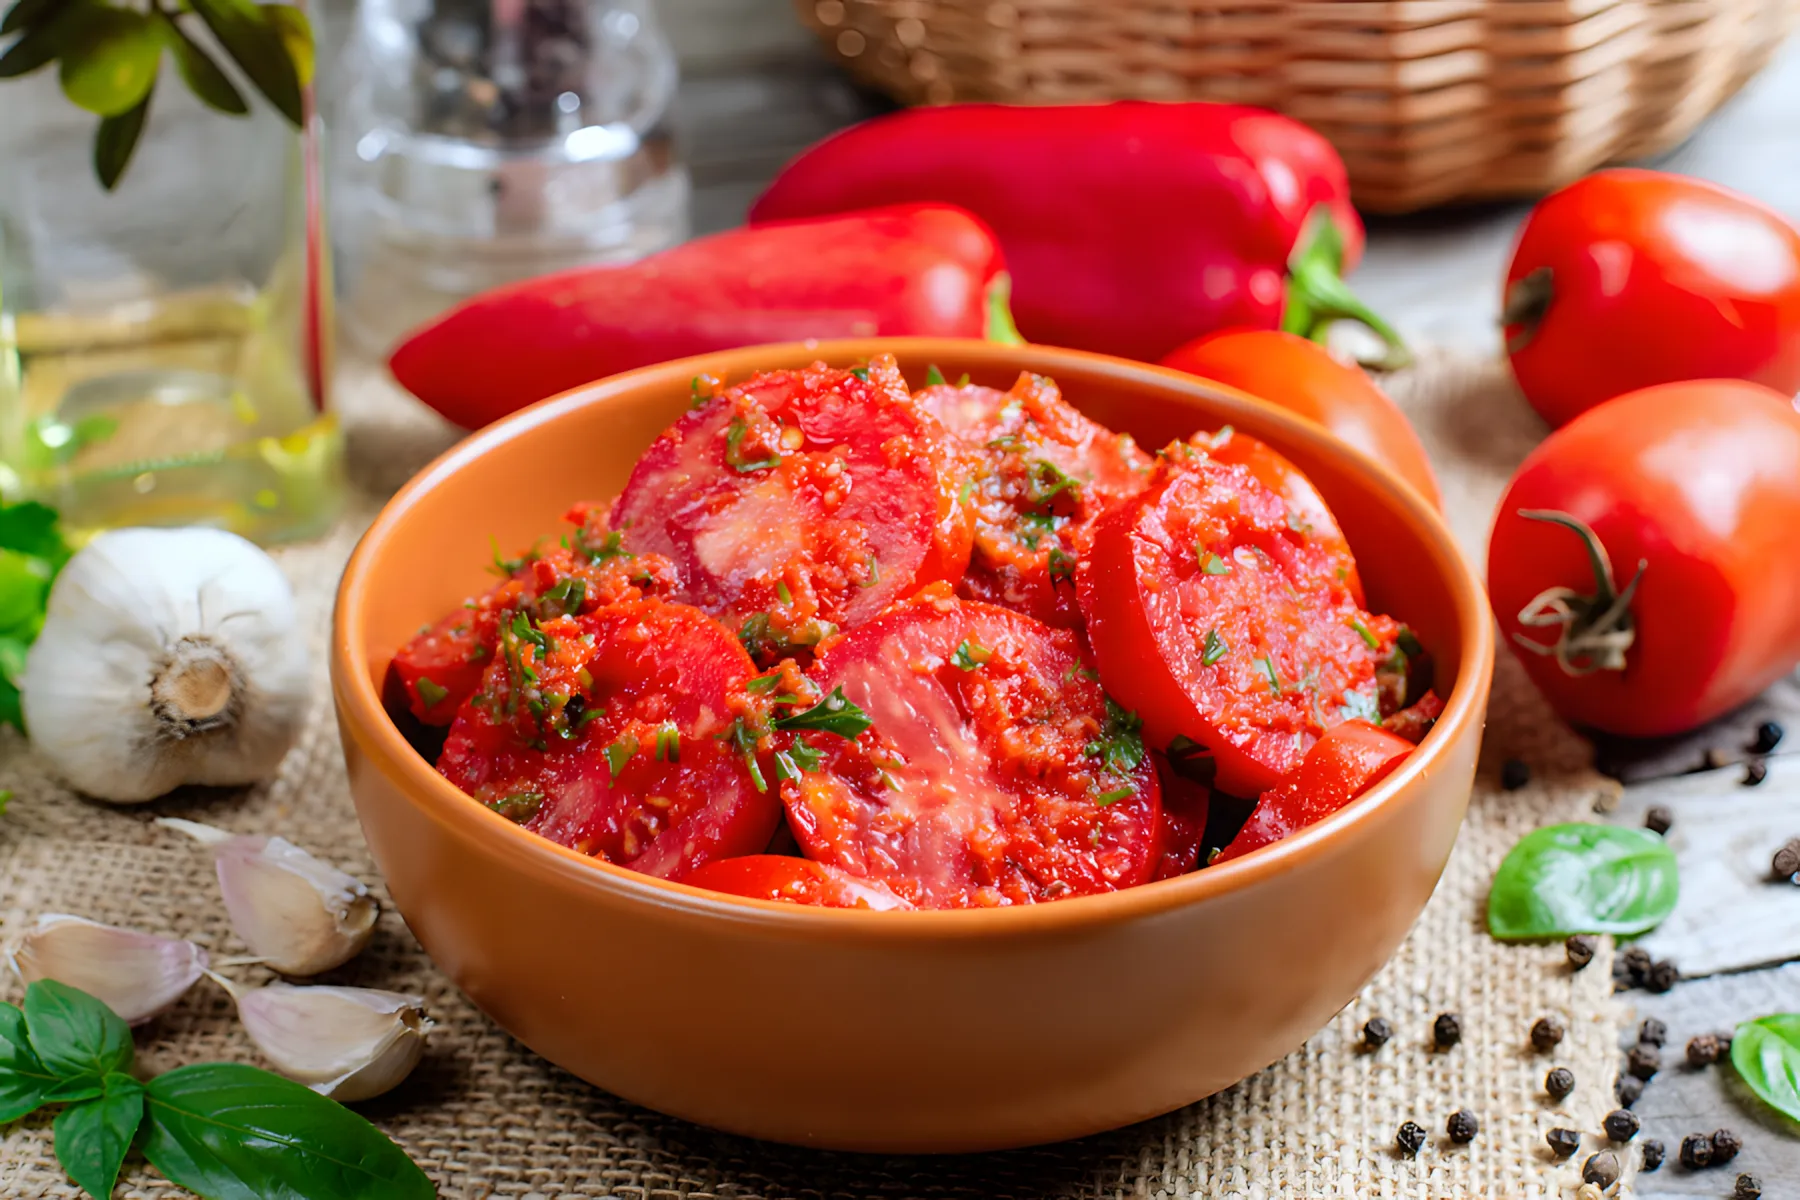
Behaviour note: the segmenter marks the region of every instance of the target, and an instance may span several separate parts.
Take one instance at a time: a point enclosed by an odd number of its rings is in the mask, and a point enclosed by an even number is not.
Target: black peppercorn
[[[1773,721],[1765,721],[1758,726],[1754,739],[1749,749],[1753,754],[1767,754],[1778,746],[1784,735],[1783,726]]]
[[[1641,1143],[1642,1161],[1642,1172],[1651,1173],[1659,1170],[1663,1163],[1666,1151],[1665,1145],[1660,1139],[1650,1138]]]
[[[1772,872],[1775,877],[1782,879],[1790,879],[1800,872],[1800,837],[1788,841],[1774,853],[1772,864]]]
[[[1565,950],[1569,966],[1575,970],[1581,970],[1591,963],[1596,953],[1598,942],[1596,936],[1576,933],[1565,940]],[[1800,844],[1797,844],[1796,851],[1800,855]],[[1800,863],[1796,863],[1796,870],[1800,872]]]
[[[1520,759],[1506,759],[1502,765],[1500,778],[1502,788],[1507,791],[1516,791],[1526,786],[1530,782],[1531,773],[1527,764]]]
[[[1436,1047],[1446,1049],[1460,1042],[1462,1035],[1460,1020],[1457,1014],[1447,1012],[1439,1015],[1434,1022],[1433,1030]]]
[[[1757,757],[1750,760],[1746,765],[1745,772],[1742,782],[1743,786],[1752,787],[1759,786],[1766,780],[1768,773],[1767,763],[1763,758]]]
[[[1755,1176],[1748,1174],[1739,1174],[1736,1179],[1733,1194],[1733,1200],[1759,1200],[1762,1195],[1760,1180]]]
[[[1614,1087],[1615,1097],[1620,1106],[1629,1110],[1641,1096],[1643,1091],[1643,1081],[1631,1075],[1623,1074],[1616,1078]]]
[[[1661,1053],[1655,1046],[1640,1044],[1631,1048],[1627,1055],[1627,1064],[1630,1074],[1641,1080],[1648,1081],[1661,1069]]]
[[[1679,968],[1671,960],[1659,960],[1652,965],[1644,986],[1653,993],[1661,994],[1670,991],[1681,978]]]
[[[1561,1043],[1565,1035],[1565,1027],[1561,1020],[1553,1016],[1547,1016],[1538,1019],[1533,1025],[1529,1035],[1531,1043],[1538,1051],[1547,1053]]]
[[[1686,1058],[1689,1066],[1696,1069],[1703,1068],[1717,1061],[1720,1055],[1720,1048],[1716,1034],[1702,1034],[1690,1039],[1686,1048]]]
[[[1584,1182],[1592,1184],[1602,1189],[1608,1188],[1619,1179],[1620,1165],[1616,1155],[1608,1150],[1591,1155],[1584,1165],[1582,1174]]]
[[[1552,1128],[1546,1135],[1546,1139],[1553,1153],[1560,1159],[1570,1158],[1579,1148],[1581,1135],[1575,1130],[1564,1128]]]
[[[1679,1160],[1682,1166],[1690,1170],[1702,1169],[1711,1165],[1713,1157],[1713,1146],[1710,1138],[1703,1134],[1690,1134],[1683,1138],[1679,1152]]]
[[[1401,1153],[1410,1158],[1417,1156],[1427,1137],[1426,1129],[1409,1119],[1399,1126],[1396,1137],[1396,1144]]]
[[[1653,1017],[1644,1020],[1640,1026],[1638,1039],[1640,1043],[1661,1047],[1666,1044],[1668,1033],[1667,1027],[1665,1023]]]
[[[1666,805],[1654,805],[1647,810],[1645,817],[1645,827],[1658,834],[1666,834],[1672,826],[1674,818],[1671,810]]]
[[[1390,1040],[1393,1034],[1392,1026],[1382,1017],[1373,1017],[1363,1027],[1363,1043],[1370,1051],[1378,1049]]]
[[[1722,1165],[1731,1161],[1738,1155],[1742,1148],[1742,1140],[1730,1129],[1720,1129],[1711,1134],[1712,1152],[1713,1165]]]
[[[1637,946],[1631,946],[1620,952],[1617,960],[1622,966],[1624,974],[1632,986],[1642,986],[1648,979],[1652,964],[1652,959],[1647,951]]]
[[[1450,1115],[1445,1129],[1451,1141],[1457,1144],[1466,1144],[1472,1141],[1479,1131],[1479,1122],[1475,1115],[1468,1109],[1460,1109]]]
[[[1616,1109],[1606,1115],[1602,1123],[1607,1136],[1614,1142],[1625,1142],[1631,1140],[1640,1131],[1640,1121],[1634,1113],[1624,1109]]]
[[[1572,1093],[1577,1082],[1572,1071],[1565,1067],[1558,1067],[1551,1070],[1545,1077],[1545,1090],[1554,1098],[1560,1100]]]

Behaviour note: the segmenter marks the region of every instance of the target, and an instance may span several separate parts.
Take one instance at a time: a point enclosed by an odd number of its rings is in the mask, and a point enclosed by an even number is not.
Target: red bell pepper
[[[752,224],[905,201],[934,201],[962,206],[989,223],[1007,254],[1019,327],[1028,339],[1153,361],[1200,335],[1225,327],[1281,328],[1315,337],[1329,320],[1351,316],[1366,323],[1388,342],[1390,366],[1404,353],[1396,333],[1358,301],[1338,276],[1360,257],[1364,232],[1349,199],[1344,163],[1323,137],[1285,117],[1259,109],[1204,103],[1123,102],[1099,105],[1043,106],[961,105],[913,109],[866,122],[830,137],[789,164],[751,209]]]
[[[738,230],[704,237],[630,264],[581,268],[533,279],[478,295],[407,337],[388,362],[400,384],[459,426],[476,428],[538,400],[620,371],[718,349],[812,338],[921,335],[1019,340],[1006,308],[1008,280],[997,241],[976,217],[947,206],[926,203]]]

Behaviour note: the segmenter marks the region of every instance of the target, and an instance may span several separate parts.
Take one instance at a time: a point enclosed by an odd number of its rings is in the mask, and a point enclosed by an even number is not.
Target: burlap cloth
[[[1589,749],[1553,720],[1505,654],[1501,657],[1479,783],[1463,833],[1438,891],[1400,951],[1356,1001],[1298,1052],[1225,1093],[1160,1119],[1083,1141],[1009,1153],[951,1159],[865,1157],[794,1150],[714,1133],[625,1103],[540,1060],[485,1019],[435,970],[390,906],[369,951],[328,980],[422,993],[437,1024],[424,1064],[402,1088],[362,1109],[409,1150],[449,1198],[673,1197],[964,1198],[983,1200],[1129,1196],[1501,1198],[1573,1195],[1577,1168],[1551,1159],[1542,1134],[1557,1124],[1592,1130],[1608,1108],[1618,1052],[1607,957],[1571,974],[1558,947],[1502,947],[1482,932],[1482,903],[1495,864],[1522,833],[1552,819],[1577,819],[1607,799],[1613,786],[1591,772]],[[0,739],[0,784],[17,794],[0,824],[0,933],[13,937],[40,912],[59,911],[194,939],[220,957],[244,953],[225,921],[207,856],[150,823],[154,815],[178,815],[248,832],[277,832],[376,884],[346,787],[320,652],[310,726],[274,781],[245,793],[181,793],[145,808],[117,810],[79,799],[54,782],[16,734]],[[1428,443],[1458,536],[1480,562],[1489,514],[1507,475],[1543,431],[1496,364],[1434,355],[1390,385]],[[326,542],[283,551],[314,644],[324,647],[334,585],[354,538],[384,495],[454,436],[370,373],[352,373],[341,393],[357,487],[344,525]],[[221,991],[204,981],[174,1011],[139,1032],[140,1057],[154,1069],[202,1060],[258,1061]],[[0,1197],[78,1196],[52,1158],[49,1120],[42,1114],[7,1129],[0,1143]],[[1526,1030],[1546,1013],[1563,1017],[1570,1033],[1553,1057],[1531,1053]],[[1446,1053],[1428,1049],[1432,1019],[1443,1010],[1461,1013],[1464,1042]],[[140,1161],[128,1164],[123,1196],[163,1196],[177,1192]],[[1396,1039],[1376,1055],[1354,1052],[1362,1023],[1378,1013],[1394,1024]],[[1449,1113],[1464,1106],[1480,1117],[1475,1144],[1453,1148],[1442,1134]],[[1432,1133],[1416,1162],[1393,1152],[1395,1127],[1412,1118]],[[1580,1083],[1563,1105],[1549,1103],[1541,1081],[1554,1064],[1570,1066]],[[1498,764],[1515,755],[1531,765],[1534,783],[1517,793],[1497,789]],[[626,986],[658,987],[619,964]],[[1134,986],[1156,987],[1153,963]]]

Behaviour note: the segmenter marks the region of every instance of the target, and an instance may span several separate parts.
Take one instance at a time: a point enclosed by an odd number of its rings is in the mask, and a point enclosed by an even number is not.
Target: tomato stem
[[[1567,528],[1581,538],[1595,579],[1593,595],[1586,595],[1564,585],[1547,588],[1531,600],[1518,614],[1518,622],[1526,627],[1559,629],[1556,642],[1546,645],[1515,631],[1514,642],[1533,653],[1554,658],[1561,669],[1570,676],[1584,676],[1600,670],[1625,670],[1626,654],[1635,641],[1635,620],[1630,607],[1648,564],[1642,558],[1632,579],[1619,590],[1608,553],[1593,529],[1580,519],[1558,510],[1520,510],[1518,516]]]
[[[1356,295],[1342,278],[1345,249],[1343,234],[1325,206],[1319,204],[1309,214],[1289,258],[1286,297],[1280,328],[1323,344],[1330,324],[1339,319],[1357,320],[1379,336],[1386,347],[1379,357],[1362,362],[1371,370],[1392,371],[1409,365],[1414,359],[1397,330]]]
[[[1507,333],[1506,348],[1509,353],[1516,353],[1529,343],[1547,314],[1554,295],[1552,270],[1546,266],[1533,270],[1513,283],[1507,290],[1500,320]]]

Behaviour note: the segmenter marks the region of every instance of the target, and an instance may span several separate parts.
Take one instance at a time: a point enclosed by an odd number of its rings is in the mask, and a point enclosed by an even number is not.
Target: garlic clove
[[[365,988],[326,986],[296,986],[279,982],[247,990],[217,976],[213,976],[234,997],[244,1028],[278,1072],[340,1102],[363,1100],[386,1093],[407,1077],[420,1060],[432,1023],[425,1015],[421,997]]]
[[[168,1009],[193,986],[208,965],[208,954],[193,942],[143,933],[64,914],[44,914],[24,937],[12,954],[13,965],[26,983],[50,978],[76,987],[99,999],[130,1025],[143,1024]]]
[[[310,976],[340,965],[359,953],[371,938],[380,907],[363,883],[280,837],[237,835],[201,823],[162,817],[156,823],[191,836],[212,849],[221,892],[234,929],[257,956],[283,975]]]

